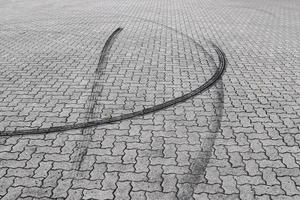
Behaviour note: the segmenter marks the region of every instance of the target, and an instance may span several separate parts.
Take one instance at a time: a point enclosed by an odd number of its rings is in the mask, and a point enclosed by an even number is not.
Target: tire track
[[[94,78],[94,82],[92,88],[91,94],[88,99],[87,104],[86,123],[90,122],[91,119],[95,117],[95,109],[97,102],[97,98],[101,93],[103,89],[103,87],[99,82],[100,79],[103,74],[103,70],[106,68],[107,64],[108,56],[110,52],[110,50],[118,34],[124,29],[119,27],[112,33],[106,41],[101,52],[101,54],[99,60],[98,65],[94,73],[95,77]],[[80,142],[78,141],[77,145],[75,148],[73,153],[74,157],[74,158],[70,161],[75,163],[75,169],[79,169],[82,165],[83,159],[87,152],[87,148],[91,139],[91,136],[94,131],[94,127],[90,127],[86,128],[82,128],[81,133],[82,136],[83,134],[83,138]]]
[[[226,65],[226,57],[223,51],[216,45],[213,43],[211,44],[218,55],[219,61],[219,66],[216,70],[212,77],[202,85],[194,90],[181,96],[165,102],[142,110],[130,113],[117,116],[104,118],[99,120],[92,121],[88,120],[84,122],[71,125],[59,126],[47,128],[33,129],[24,130],[8,131],[1,131],[0,136],[30,135],[41,134],[45,134],[70,130],[87,128],[102,125],[111,123],[136,117],[145,115],[151,113],[153,113],[185,101],[207,90],[213,86],[223,75],[225,71]],[[111,42],[107,42],[114,40],[114,35],[108,39],[101,55],[105,55],[100,57],[98,67],[94,73],[102,73],[99,71],[103,66],[105,62],[106,57],[108,53],[107,53],[111,46],[109,47]],[[92,93],[94,93],[98,86],[97,80],[92,87]],[[93,95],[89,98],[89,102],[96,101],[92,99],[96,97]],[[117,34],[123,29],[119,28],[113,33]],[[94,108],[94,106],[89,106],[90,113]],[[195,41],[194,41],[197,45],[202,46]],[[87,118],[91,119],[91,116]]]
[[[195,189],[199,183],[206,182],[204,177],[206,170],[207,166],[210,160],[217,135],[217,134],[221,127],[221,123],[222,119],[224,104],[224,91],[223,82],[221,78],[215,85],[216,89],[216,93],[217,97],[215,102],[213,103],[214,111],[215,112],[211,117],[209,127],[209,132],[208,137],[206,137],[201,145],[201,151],[199,151],[197,157],[193,161],[190,166],[191,173],[187,176],[183,177],[182,180],[187,180],[192,179],[192,183],[187,182],[189,186],[185,187],[180,191],[178,189],[177,197],[182,200],[189,200],[194,199],[193,196]]]

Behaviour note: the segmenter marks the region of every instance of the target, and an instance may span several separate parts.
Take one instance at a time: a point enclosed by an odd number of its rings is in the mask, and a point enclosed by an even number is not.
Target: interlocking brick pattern
[[[87,112],[93,110],[88,120],[128,113],[158,104],[188,92],[204,83],[214,72],[218,63],[218,58],[209,41],[215,42],[225,53],[228,61],[227,71],[222,80],[209,90],[185,102],[158,112],[85,130],[75,130],[39,135],[0,137],[0,199],[185,199],[273,199],[300,199],[299,116],[300,112],[299,77],[299,36],[300,2],[296,0],[254,0],[250,1],[234,0],[163,0],[157,1],[135,0],[102,0],[0,1],[0,131],[57,126],[87,121]],[[112,32],[119,27],[124,28],[111,47],[105,67],[99,76],[94,75],[104,43]],[[92,93],[96,106],[90,110],[88,102],[95,82],[99,88]]]

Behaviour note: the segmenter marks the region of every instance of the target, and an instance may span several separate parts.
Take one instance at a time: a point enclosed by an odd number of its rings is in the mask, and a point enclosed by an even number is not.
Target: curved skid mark
[[[217,91],[217,98],[215,103],[215,112],[213,116],[211,117],[211,121],[209,127],[210,136],[206,138],[201,145],[201,152],[199,152],[199,155],[195,160],[191,166],[191,168],[192,174],[196,174],[199,179],[204,175],[205,171],[210,159],[216,136],[221,126],[221,122],[222,118],[224,103],[224,91],[222,79],[221,78],[217,84],[216,83]]]
[[[216,45],[213,42],[212,45],[218,55],[219,61],[219,67],[211,78],[202,85],[194,90],[188,93],[176,98],[149,108],[134,112],[113,117],[104,118],[102,119],[88,122],[78,123],[79,124],[60,126],[47,128],[35,129],[22,130],[12,131],[1,131],[0,136],[28,135],[31,134],[44,134],[63,131],[86,128],[96,126],[107,124],[119,121],[133,118],[138,116],[142,116],[151,113],[153,113],[185,101],[207,90],[215,84],[221,78],[225,71],[226,67],[226,57],[223,51]]]
[[[109,54],[109,50],[111,49],[113,41],[117,36],[117,35],[124,29],[119,27],[119,28],[116,29],[109,37],[105,43],[105,44],[101,52],[100,58],[98,63],[98,67],[96,68],[95,73],[98,74],[101,70],[103,67],[104,64],[105,66],[105,62],[107,59],[107,55]]]
[[[102,49],[97,67],[94,73],[95,77],[93,85],[91,94],[88,99],[87,106],[87,110],[86,115],[85,122],[89,122],[91,118],[95,117],[95,108],[97,103],[96,99],[98,95],[102,92],[103,88],[103,86],[98,82],[103,74],[103,70],[106,68],[107,64],[108,56],[110,52],[110,50],[117,36],[117,35],[124,29],[119,27],[112,33],[106,41]],[[90,127],[91,128],[87,128],[81,129],[81,134],[83,135],[83,139],[81,144],[75,147],[74,152],[76,151],[77,154],[72,161],[74,162],[74,168],[78,170],[79,170],[82,165],[84,161],[84,157],[87,153],[87,149],[89,145],[94,128]]]
[[[187,176],[182,179],[193,179],[194,183],[188,186],[190,187],[185,187],[177,194],[180,199],[192,199],[191,195],[193,195],[194,191],[197,186],[197,183],[205,182],[205,175],[206,169],[210,160],[217,135],[218,131],[220,130],[223,112],[224,104],[224,86],[222,78],[217,81],[215,85],[216,89],[216,102],[213,103],[215,112],[211,117],[209,128],[209,136],[206,137],[201,145],[200,144],[201,149],[198,153],[197,157],[193,161],[190,166],[191,173]],[[227,65],[227,60],[226,63]]]

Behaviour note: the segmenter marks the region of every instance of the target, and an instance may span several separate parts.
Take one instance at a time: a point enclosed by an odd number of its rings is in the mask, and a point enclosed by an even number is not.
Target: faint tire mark
[[[216,100],[213,104],[215,114],[212,114],[209,126],[209,136],[205,139],[201,145],[201,150],[196,158],[192,163],[190,167],[191,173],[188,177],[183,177],[186,181],[192,177],[194,184],[188,184],[190,187],[186,187],[177,193],[177,197],[181,200],[188,200],[193,199],[194,190],[198,183],[204,182],[203,178],[212,153],[212,151],[218,131],[220,130],[223,112],[224,104],[224,90],[222,78],[220,78],[214,86],[216,87],[216,96],[217,94]],[[214,48],[219,49],[217,51],[219,58],[219,62],[225,65],[227,64],[225,55],[222,50],[217,47],[216,45],[212,44]],[[222,61],[220,58],[225,58]]]
[[[99,82],[100,79],[103,74],[103,70],[106,68],[107,64],[108,56],[110,52],[110,50],[118,34],[124,29],[119,27],[112,33],[106,41],[102,49],[99,60],[98,65],[94,73],[95,74],[94,81],[92,88],[91,94],[88,99],[87,105],[86,122],[87,123],[93,118],[95,117],[95,107],[97,103],[97,98],[101,93],[103,89],[103,87]],[[83,128],[81,131],[83,138],[81,142],[76,146],[74,151],[76,155],[75,155],[73,160],[71,161],[75,163],[75,169],[78,169],[77,170],[81,167],[85,154],[86,156],[88,146],[91,139],[91,136],[94,130],[93,126],[88,128]]]

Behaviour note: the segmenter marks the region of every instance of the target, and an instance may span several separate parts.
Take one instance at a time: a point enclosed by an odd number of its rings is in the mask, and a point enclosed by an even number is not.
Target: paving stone
[[[42,160],[44,156],[43,154],[34,154],[36,153],[32,154],[30,158],[26,163],[26,168],[35,168],[39,167],[39,164]]]
[[[296,168],[298,167],[298,163],[297,165],[295,158],[289,153],[284,153],[286,154],[280,154],[281,158],[282,156],[283,162],[287,167],[288,168]]]
[[[297,189],[295,185],[295,182],[289,177],[278,177],[278,178],[281,183],[283,189],[286,193],[286,194],[290,196],[293,195],[299,195],[300,192]]]
[[[94,189],[92,190],[84,190],[83,193],[83,199],[113,199],[113,190],[106,190]]]
[[[149,168],[148,169],[149,163],[150,163],[149,158],[145,157],[137,157],[136,160],[135,168],[136,172],[148,172]]]
[[[206,174],[205,176],[209,184],[215,184],[219,183],[220,185],[221,181],[218,169],[215,167],[211,167],[206,170]]]
[[[37,198],[50,197],[51,195],[51,188],[47,187],[49,188],[45,188],[33,187],[27,188],[25,187],[22,191],[21,197],[30,197]]]
[[[294,168],[290,169],[286,168],[278,168],[274,169],[274,171],[275,172],[277,176],[290,176],[294,177],[296,176],[300,176],[300,169],[298,168]]]
[[[15,200],[19,198],[22,192],[22,187],[12,187],[8,188],[8,190],[5,196],[2,197],[3,200]]]
[[[278,199],[283,200],[295,200],[300,198],[300,195],[288,196],[283,195],[279,195],[277,196],[273,196],[272,199],[276,200],[280,200]]]
[[[242,163],[242,158],[240,154],[237,152],[232,152],[234,153],[229,153],[230,158],[230,162],[233,168],[234,167],[243,167],[244,165],[243,161]]]
[[[117,172],[113,172],[107,173],[107,171],[104,175],[105,177],[102,183],[102,189],[105,190],[112,190],[116,189],[117,185],[116,187],[116,183],[118,179],[118,174]]]
[[[4,176],[7,172],[8,169],[6,168],[0,168],[0,176],[1,178],[4,177]]]
[[[189,156],[188,152],[181,151],[183,152],[177,152],[177,156],[176,161],[178,164],[178,166],[183,166],[190,165],[189,160],[190,156]]]
[[[134,163],[136,162],[135,158],[136,159],[137,154],[136,150],[125,150],[124,153],[125,151],[125,155],[122,157],[123,163],[127,164],[130,163]]]
[[[22,186],[26,187],[24,186],[31,187],[40,187],[42,185],[41,180],[42,179],[33,178],[29,177],[25,177],[19,178],[17,177],[14,181],[13,187],[14,186]]]
[[[163,192],[167,192],[165,193],[172,192],[177,192],[176,183],[176,178],[174,174],[164,174],[162,175],[163,179],[162,185],[163,189]]]
[[[199,194],[204,193],[213,194],[220,193],[224,193],[224,189],[222,188],[220,184],[208,184],[200,183],[200,185],[199,183],[195,189],[194,188],[194,193]]]
[[[226,198],[231,200],[235,200],[239,199],[238,195],[237,194],[227,195],[219,193],[217,194],[209,194],[209,199],[215,199],[219,200],[224,199]]]
[[[52,193],[52,197],[57,198],[66,198],[68,195],[68,191],[71,186],[71,184],[72,180],[70,179],[66,179],[62,180],[58,180],[58,184],[54,189]]]
[[[120,174],[119,172],[119,180],[122,181],[146,181],[148,180],[147,175],[146,173],[140,173],[124,172],[126,173],[121,172]]]
[[[6,160],[10,160],[11,159],[12,160],[18,158],[19,153],[17,152],[13,153],[9,152],[1,152],[0,155],[0,159]]]
[[[176,197],[175,193],[171,193],[155,192],[146,192],[146,195],[147,199],[151,200],[150,199],[156,200],[155,199],[167,200],[170,199],[176,199]]]
[[[95,189],[101,188],[102,186],[101,184],[102,180],[97,180],[93,181],[86,179],[80,179],[78,180],[73,180],[72,183],[72,188],[78,188]]]
[[[120,163],[122,162],[121,160],[121,156],[110,156],[106,155],[108,156],[104,155],[106,156],[96,156],[96,163],[112,163],[112,164],[116,163]]]
[[[58,179],[62,176],[62,171],[60,170],[51,170],[48,172],[48,176],[43,180],[43,187],[56,187]]]
[[[225,193],[225,194],[229,194],[238,193],[238,191],[236,187],[236,183],[237,184],[235,179],[231,176],[222,176],[220,177],[222,181],[222,188],[224,189]]]
[[[138,192],[131,191],[130,194],[131,198],[134,199],[138,199],[145,200],[146,199],[145,192],[146,191],[136,191]]]
[[[35,170],[34,175],[34,177],[47,177],[48,173],[48,172],[52,167],[52,162],[40,162],[39,165],[39,167]]]
[[[33,175],[33,169],[25,169],[21,168],[18,168],[14,169],[8,169],[6,175],[6,177],[11,177],[9,176],[16,177],[29,177]]]
[[[263,174],[263,178],[266,182],[267,185],[275,185],[280,184],[276,176],[276,173],[271,169],[273,168],[264,168],[266,169],[261,169],[261,170]]]
[[[76,189],[78,190],[70,189],[68,192],[68,197],[65,199],[72,200],[78,200],[83,198],[82,189]]]
[[[227,175],[247,175],[247,171],[242,167],[233,168],[229,167],[221,167],[223,168],[219,168],[220,175],[226,176]],[[255,173],[251,174],[250,172],[250,175],[254,175],[258,172],[256,170]]]
[[[129,193],[131,189],[131,187],[130,182],[118,182],[117,184],[117,188],[115,192],[114,193],[115,199],[130,199]]]
[[[164,173],[168,174],[171,173],[182,174],[189,173],[190,171],[188,167],[181,167],[173,166],[169,165],[171,166],[163,166]]]
[[[90,173],[90,178],[91,180],[95,180],[104,179],[104,175],[105,171],[107,168],[105,164],[95,164],[93,169]]]
[[[246,163],[245,169],[246,167],[246,170],[250,176],[260,175],[262,173],[259,170],[259,165],[256,163],[260,161],[255,162],[257,161],[254,160],[244,160],[245,165]],[[267,162],[268,163],[266,160],[264,163],[263,161],[263,164]]]
[[[148,192],[157,191],[161,191],[161,187],[159,183],[157,182],[132,182],[132,191],[147,191],[145,192],[150,191]]]
[[[186,183],[182,184],[178,183],[180,184],[177,184],[178,191],[177,194],[177,198],[180,199],[191,199],[193,194],[193,189],[190,184]]]
[[[266,194],[277,195],[284,194],[284,192],[281,188],[281,187],[277,185],[272,186],[260,185],[256,185],[258,186],[253,186],[253,188],[255,192],[255,194],[260,195]]]
[[[193,194],[193,198],[196,199],[209,200],[209,198],[207,194],[205,193],[201,193],[203,194]]]
[[[150,182],[162,182],[162,176],[163,170],[161,165],[156,165],[154,166],[150,165],[149,167],[149,171],[147,175],[149,183]]]
[[[238,184],[248,184],[246,183],[253,185],[263,184],[265,183],[261,177],[262,176],[239,176],[235,178]]]
[[[254,195],[254,191],[252,189],[250,185],[246,184],[244,185],[239,185],[237,186],[240,192],[239,196],[240,198],[240,199],[244,200],[248,200],[255,199]]]
[[[151,158],[150,159],[150,164],[153,165],[161,165],[159,164],[168,165],[175,165],[178,163],[175,160],[175,158],[165,158],[157,157],[153,157]]]
[[[1,183],[0,186],[0,195],[4,195],[2,196],[6,195],[6,190],[13,184],[14,180],[14,179],[13,177],[7,178],[3,177],[5,178],[1,178],[0,183]]]
[[[0,160],[0,163],[1,167],[16,168],[20,168],[25,166],[25,162],[24,160],[20,161],[14,160]]]

